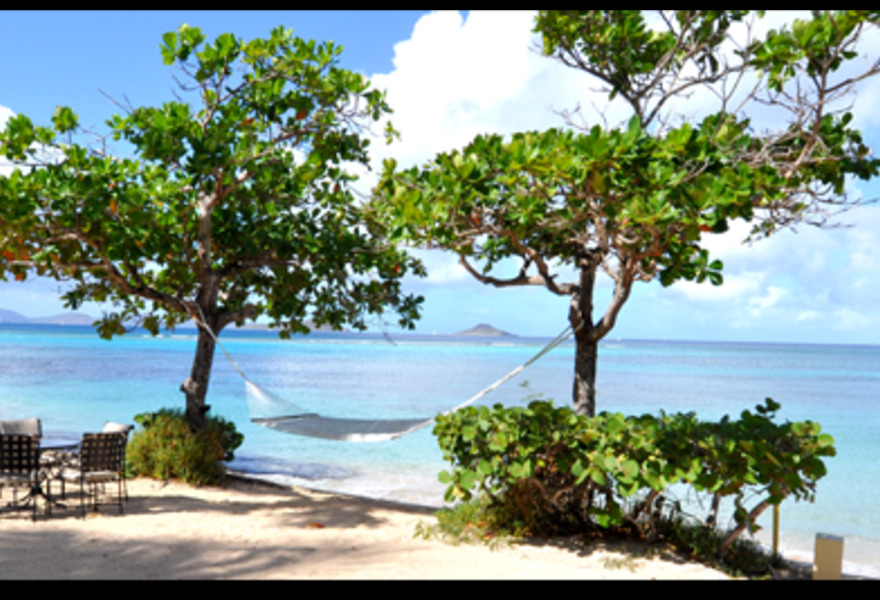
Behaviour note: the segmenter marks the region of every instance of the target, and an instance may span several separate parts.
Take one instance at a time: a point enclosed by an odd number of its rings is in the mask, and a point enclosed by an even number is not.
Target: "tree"
[[[835,104],[857,81],[880,71],[876,60],[862,72],[852,73],[853,46],[865,28],[878,23],[877,11],[815,12],[811,21],[800,21],[729,50],[735,40],[733,26],[745,24],[747,11],[661,11],[652,28],[641,11],[540,11],[534,30],[542,35],[545,53],[603,83],[610,101],[620,97],[630,110],[630,119],[621,127],[579,126],[568,112],[568,128],[501,136],[481,134],[462,150],[441,153],[422,167],[400,170],[392,159],[387,162],[371,206],[377,220],[392,223],[398,240],[457,253],[463,267],[482,283],[500,287],[538,284],[557,295],[570,297],[569,320],[576,337],[573,402],[578,414],[594,415],[598,343],[612,328],[636,281],[659,280],[664,287],[683,279],[722,284],[722,262],[711,259],[702,244],[703,236],[725,232],[734,218],[754,222],[754,236],[760,237],[797,222],[822,223],[827,208],[857,203],[844,197],[846,177],[874,177],[880,165],[850,124],[852,115]],[[700,88],[710,88],[719,105],[693,124],[672,112],[675,103]],[[787,116],[776,131],[755,132],[745,109],[777,108]],[[613,279],[613,296],[602,314],[594,319],[593,292],[600,269]],[[511,277],[493,276],[493,267],[511,259],[519,261],[520,273]],[[574,271],[574,281],[562,282],[560,276]]]
[[[180,98],[162,105],[131,108],[107,121],[113,140],[127,142],[132,157],[108,152],[106,136],[85,145],[71,141],[84,134],[72,109],[59,106],[49,127],[37,127],[23,114],[9,120],[0,137],[0,150],[20,167],[0,182],[0,276],[22,279],[33,273],[73,283],[62,298],[74,310],[86,301],[113,302],[113,309],[99,322],[99,333],[107,338],[124,333],[133,322],[154,333],[193,318],[200,328],[190,377],[183,383],[187,417],[194,430],[203,426],[216,336],[229,324],[241,325],[264,314],[282,337],[309,330],[309,324],[366,328],[366,318],[392,308],[403,326],[412,327],[422,299],[401,293],[400,280],[408,272],[424,274],[420,263],[388,243],[379,224],[365,224],[350,185],[355,178],[346,165],[368,164],[367,125],[390,111],[381,92],[370,88],[368,80],[338,66],[339,46],[294,38],[290,30],[276,27],[268,38],[245,42],[228,33],[207,44],[199,28],[185,26],[164,35],[161,51],[165,63],[181,68],[180,93],[189,96],[197,108]]]

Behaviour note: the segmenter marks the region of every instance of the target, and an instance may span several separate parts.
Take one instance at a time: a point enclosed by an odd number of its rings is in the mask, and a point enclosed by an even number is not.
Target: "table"
[[[40,447],[41,453],[45,451],[72,451],[78,449],[80,443],[80,439],[60,437],[42,437],[40,440]]]
[[[46,500],[48,513],[51,514],[51,505],[55,505],[65,508],[67,507],[51,495],[51,479],[65,467],[75,460],[80,444],[80,440],[71,438],[57,437],[42,437],[40,441],[40,456],[41,472],[35,492]],[[47,490],[43,489],[43,480],[48,480]]]

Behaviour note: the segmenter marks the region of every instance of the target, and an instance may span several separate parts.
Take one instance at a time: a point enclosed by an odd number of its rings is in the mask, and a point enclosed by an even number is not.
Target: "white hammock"
[[[265,390],[247,378],[211,330],[202,321],[198,325],[209,333],[245,382],[248,405],[252,422],[270,428],[290,434],[334,440],[361,442],[389,441],[413,432],[432,423],[436,417],[409,419],[350,419],[323,416],[306,410]],[[530,359],[461,404],[442,414],[448,414],[473,403],[515,376],[545,354],[567,340],[574,332],[568,327]]]

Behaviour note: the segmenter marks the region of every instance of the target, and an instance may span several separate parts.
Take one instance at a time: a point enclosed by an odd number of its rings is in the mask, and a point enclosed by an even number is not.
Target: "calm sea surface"
[[[597,409],[632,414],[694,411],[704,420],[737,415],[771,397],[781,404],[780,420],[814,420],[835,437],[838,456],[828,461],[829,475],[819,482],[816,503],[784,502],[781,509],[781,552],[787,557],[811,563],[816,532],[844,536],[844,570],[880,578],[880,467],[880,347],[685,342],[609,341],[600,348]],[[282,342],[273,332],[229,331],[220,336],[222,344],[251,380],[277,395],[324,416],[368,418],[428,418],[461,403],[536,354],[548,340],[525,338],[472,338],[456,336],[317,334]],[[99,429],[105,420],[132,422],[134,414],[164,407],[183,407],[184,398],[178,387],[188,375],[196,343],[193,329],[157,338],[137,332],[108,342],[98,338],[91,328],[0,324],[0,419],[41,417],[46,435],[75,436]],[[269,430],[250,423],[243,380],[218,349],[208,399],[213,412],[233,421],[246,438],[231,467],[271,479],[322,489],[441,506],[443,487],[435,477],[445,467],[429,427],[391,442],[355,443],[309,439]],[[541,394],[563,404],[570,402],[573,348],[564,344],[481,400],[485,403],[523,404],[530,394]],[[757,540],[769,545],[772,516],[764,514]]]

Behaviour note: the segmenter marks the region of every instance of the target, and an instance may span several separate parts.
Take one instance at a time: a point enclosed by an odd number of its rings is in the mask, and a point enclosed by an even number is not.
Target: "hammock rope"
[[[323,416],[306,410],[265,390],[248,378],[204,320],[195,319],[198,325],[207,332],[245,382],[251,421],[259,425],[295,435],[335,440],[366,442],[389,441],[416,431],[434,422],[437,417],[409,419],[350,419]],[[517,375],[546,354],[565,342],[575,332],[569,325],[531,358],[462,403],[441,414],[446,415],[474,403]],[[281,416],[267,416],[272,413],[283,412]]]

